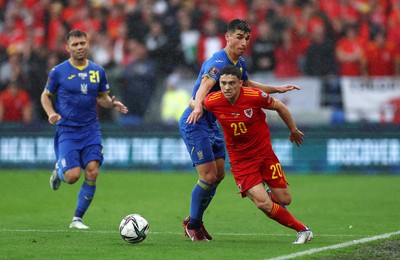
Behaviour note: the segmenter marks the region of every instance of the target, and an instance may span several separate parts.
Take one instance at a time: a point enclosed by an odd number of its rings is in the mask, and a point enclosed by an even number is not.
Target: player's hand
[[[119,101],[117,101],[116,102],[115,97],[114,95],[111,99],[113,106],[114,109],[122,113],[126,114],[128,112],[128,108],[123,104]]]
[[[298,86],[296,85],[287,84],[280,86],[278,89],[278,93],[284,93],[288,91],[296,90],[300,90],[301,88]]]
[[[199,118],[203,115],[203,110],[202,108],[198,109],[200,108],[195,108],[188,117],[186,121],[186,123],[193,124],[197,122]]]
[[[295,143],[297,147],[299,147],[301,143],[302,143],[304,139],[304,135],[301,131],[296,128],[295,130],[290,133],[289,138],[292,143],[294,142]]]
[[[57,121],[61,120],[61,116],[59,114],[55,113],[53,114],[51,114],[48,118],[49,123],[54,125],[54,123],[55,125]]]

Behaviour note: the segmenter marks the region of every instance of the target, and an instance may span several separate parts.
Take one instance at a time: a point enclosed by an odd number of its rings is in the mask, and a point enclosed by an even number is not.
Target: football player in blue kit
[[[57,126],[54,141],[54,147],[56,158],[56,166],[50,178],[50,185],[53,190],[57,190],[62,182],[73,184],[79,180],[81,172],[84,168],[85,178],[79,193],[75,213],[69,228],[85,229],[90,228],[82,222],[82,218],[87,210],[95,194],[99,168],[103,161],[103,152],[101,132],[96,109],[97,103],[103,107],[114,109],[122,113],[127,113],[128,109],[113,97],[109,96],[109,85],[107,81],[105,70],[100,66],[87,59],[89,52],[89,43],[85,32],[78,30],[73,30],[66,35],[66,48],[70,55],[69,59],[56,66],[50,71],[47,83],[41,97],[41,101],[43,108],[47,114],[49,123]],[[54,109],[51,98],[56,96],[56,109]]]
[[[242,78],[245,86],[258,88],[267,93],[282,93],[299,88],[294,85],[287,84],[280,86],[274,86],[266,85],[250,80],[248,74],[245,60],[242,56],[246,50],[250,39],[251,30],[247,21],[240,19],[234,19],[229,23],[225,34],[226,44],[225,48],[217,52],[209,59],[204,62],[194,86],[191,104],[183,113],[180,119],[179,125],[181,134],[191,158],[193,164],[198,172],[199,178],[192,191],[190,210],[190,215],[183,220],[184,234],[193,241],[207,241],[212,239],[211,235],[205,230],[202,219],[203,214],[214,196],[218,185],[225,176],[225,146],[223,138],[213,114],[203,109],[203,103],[205,98],[208,93],[220,90],[219,81],[220,70],[227,65],[234,65],[240,69],[242,73]]]

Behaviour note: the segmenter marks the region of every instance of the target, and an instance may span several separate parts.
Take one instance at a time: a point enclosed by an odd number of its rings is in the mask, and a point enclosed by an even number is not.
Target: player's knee
[[[291,197],[289,196],[285,196],[285,197],[281,199],[280,204],[289,205],[291,204]]]
[[[98,168],[93,168],[95,169],[86,169],[85,174],[85,178],[91,180],[96,180],[98,175]]]
[[[259,201],[255,200],[257,201],[253,201],[256,207],[260,210],[264,212],[268,212],[269,213],[272,209],[272,201],[267,200],[263,201]]]
[[[79,180],[80,176],[80,172],[75,171],[71,170],[72,171],[67,171],[65,174],[65,181],[69,184],[73,184],[77,182]]]

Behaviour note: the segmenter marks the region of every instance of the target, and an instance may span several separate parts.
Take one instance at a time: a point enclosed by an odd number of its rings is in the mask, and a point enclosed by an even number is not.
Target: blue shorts
[[[224,160],[226,156],[224,139],[221,133],[218,125],[215,121],[211,123],[203,117],[198,121],[194,124],[187,124],[186,121],[187,116],[184,115],[180,118],[179,126],[181,134],[194,166],[200,165],[206,163],[214,161],[218,158],[223,158]]]
[[[104,159],[103,156],[103,149],[100,128],[94,127],[93,126],[81,128],[61,126],[57,126],[54,143],[54,147],[57,161],[59,166],[63,172],[76,167],[81,167],[83,170],[90,161],[98,161],[101,165]]]

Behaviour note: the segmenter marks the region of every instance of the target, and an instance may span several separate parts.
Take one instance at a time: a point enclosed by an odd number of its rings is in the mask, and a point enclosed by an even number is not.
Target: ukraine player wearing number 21
[[[269,129],[266,119],[266,115],[262,109],[275,110],[290,130],[289,140],[299,146],[303,140],[303,133],[299,131],[289,111],[284,104],[258,89],[242,86],[241,73],[240,69],[229,64],[221,70],[219,79],[221,90],[210,94],[205,98],[204,105],[206,109],[214,114],[222,127],[230,160],[231,168],[236,184],[243,197],[248,197],[265,215],[283,225],[297,231],[297,237],[294,244],[304,244],[313,238],[313,233],[309,228],[293,217],[284,205],[289,205],[291,197],[284,174],[279,161],[272,148]],[[267,183],[269,192],[264,188]]]
[[[66,43],[66,48],[70,55],[69,59],[54,67],[49,74],[47,83],[41,97],[41,101],[43,108],[47,114],[49,123],[56,126],[54,145],[56,160],[55,168],[50,178],[50,185],[53,190],[57,190],[62,182],[70,184],[76,183],[79,179],[81,174],[81,169],[84,169],[85,178],[79,193],[74,216],[69,228],[85,229],[90,228],[82,223],[82,218],[92,201],[96,190],[96,184],[99,168],[103,161],[103,151],[101,133],[97,113],[97,103],[103,107],[117,110],[122,113],[127,113],[128,109],[120,102],[109,96],[109,87],[104,69],[100,66],[87,59],[89,52],[89,42],[85,32],[78,30],[73,30],[67,34]],[[54,110],[51,99],[56,95],[56,108]]]

